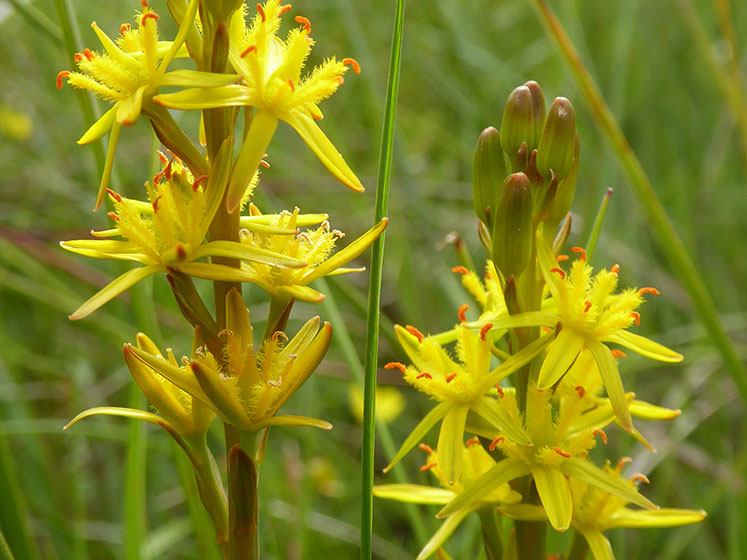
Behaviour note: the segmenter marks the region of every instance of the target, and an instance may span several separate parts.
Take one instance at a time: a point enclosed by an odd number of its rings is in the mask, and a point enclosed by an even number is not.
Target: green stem
[[[576,531],[575,530],[571,546],[566,556],[566,560],[585,560],[589,550],[587,540],[582,536],[580,532]]]
[[[374,454],[375,440],[375,395],[378,360],[379,318],[385,232],[374,242],[372,250],[366,335],[362,461],[361,560],[370,559],[372,555]],[[387,91],[379,163],[374,223],[381,221],[387,214],[392,161],[395,118],[399,85],[399,78],[404,24],[405,0],[396,0],[395,17],[390,57]]]
[[[0,560],[14,560],[14,557],[11,551],[1,530],[0,531]]]
[[[586,245],[586,251],[587,261],[591,262],[601,231],[603,223],[613,192],[613,188],[608,188],[606,192],[592,227],[590,235]]]
[[[229,452],[228,463],[230,556],[230,560],[259,560],[258,503],[258,465],[255,460],[258,434],[253,432],[239,432],[240,444],[232,447]]]
[[[501,560],[503,556],[503,546],[500,532],[501,528],[501,518],[494,506],[485,506],[477,510],[480,521],[484,547],[486,554],[487,560]]]
[[[694,307],[710,334],[737,386],[743,400],[747,402],[747,368],[738,355],[729,336],[721,323],[718,312],[697,268],[667,215],[646,174],[588,71],[584,66],[575,48],[558,20],[544,0],[534,0],[533,4],[548,32],[554,38],[561,53],[569,65],[573,74],[602,133],[606,138],[628,176],[635,194],[646,210],[653,227],[670,260],[671,265],[679,275],[692,300]],[[747,113],[742,110],[739,115]]]
[[[30,534],[27,521],[28,515],[23,494],[20,490],[21,486],[17,474],[14,460],[5,434],[0,431],[0,496],[2,496],[2,507],[0,507],[0,530],[9,536],[10,542],[15,550],[19,560],[34,560],[40,557]]]

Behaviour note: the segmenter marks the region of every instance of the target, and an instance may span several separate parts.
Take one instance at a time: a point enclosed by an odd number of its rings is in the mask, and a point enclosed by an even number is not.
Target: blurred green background
[[[407,11],[384,276],[381,363],[405,358],[392,338],[391,323],[407,323],[433,334],[452,327],[459,304],[470,302],[450,268],[459,263],[450,240],[455,232],[482,263],[471,199],[471,156],[479,132],[488,125],[498,126],[508,92],[531,78],[541,83],[548,101],[561,94],[574,102],[582,145],[571,244],[583,244],[606,188],[615,190],[595,258],[597,267],[620,263],[623,285],[658,287],[663,294],[645,305],[640,331],[686,355],[684,363],[672,366],[632,356],[621,364],[625,385],[642,399],[684,411],[672,424],[638,422],[638,427],[659,450],[655,455],[613,429],[606,455],[614,460],[627,454],[652,483],[643,491],[660,505],[707,509],[710,518],[695,527],[610,533],[618,558],[746,558],[745,407],[700,322],[615,157],[600,134],[578,89],[528,1],[410,0]],[[66,316],[122,269],[116,263],[96,262],[63,252],[56,243],[106,226],[105,212],[91,213],[99,175],[93,148],[74,144],[87,126],[72,88],[54,89],[55,75],[73,65],[61,39],[59,9],[70,6],[84,47],[101,48],[88,24],[93,20],[112,35],[139,7],[139,1],[97,3],[91,0],[0,1],[0,307],[0,525],[20,558],[79,559],[123,559],[125,445],[130,427],[125,419],[91,418],[64,433],[60,428],[81,409],[101,405],[125,406],[131,381],[120,354],[122,342],[134,340],[136,320],[123,297],[76,324]],[[745,142],[717,79],[718,71],[742,86],[747,34],[747,2],[662,0],[551,2],[613,111],[694,260],[742,357],[747,343]],[[336,426],[332,432],[275,429],[262,473],[262,536],[267,558],[357,558],[361,430],[350,395],[357,385],[365,331],[366,274],[328,280],[328,300],[320,306],[297,305],[294,328],[314,313],[336,322],[335,344],[322,366],[285,409],[327,419]],[[271,146],[270,161],[256,200],[267,212],[298,206],[305,212],[329,212],[331,224],[354,238],[371,225],[393,10],[393,3],[296,0],[293,13],[309,17],[317,43],[310,62],[332,55],[356,57],[364,71],[349,75],[339,93],[323,104],[323,128],[369,189],[360,196],[335,183],[289,127],[281,126]],[[179,456],[164,432],[147,429],[147,536],[141,558],[211,558],[208,551],[198,551],[178,477]],[[412,558],[436,527],[435,508],[414,508],[423,526],[414,527],[401,504],[376,500],[374,550],[379,558]],[[152,166],[152,134],[143,120],[121,135],[113,183],[122,194],[139,196]],[[151,286],[162,332],[154,335],[178,354],[188,353],[190,337],[162,277]],[[387,427],[395,443],[402,441],[429,406],[425,397],[399,385],[398,377],[381,371],[380,382],[395,386],[407,406]],[[477,558],[481,547],[477,519],[468,519],[446,547],[454,558]],[[417,452],[397,467],[408,481],[425,483]],[[263,314],[262,292],[248,287],[245,298]],[[377,473],[388,462],[384,445],[377,457]],[[153,0],[152,7],[167,17],[164,3]],[[195,123],[188,117],[182,121],[195,138]],[[164,37],[174,24],[161,17]],[[552,535],[551,541],[561,552],[563,539]],[[211,439],[218,453],[221,433]],[[376,480],[394,482],[392,474]]]

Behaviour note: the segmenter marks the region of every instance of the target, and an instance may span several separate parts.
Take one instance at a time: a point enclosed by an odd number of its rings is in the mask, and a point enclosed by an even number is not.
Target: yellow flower
[[[133,355],[170,381],[209,406],[225,421],[242,430],[256,431],[270,425],[309,426],[330,429],[331,425],[325,421],[300,416],[276,415],[279,408],[306,380],[320,363],[330,343],[332,330],[328,322],[321,326],[318,317],[309,320],[292,339],[288,340],[284,332],[276,331],[259,349],[255,350],[249,314],[237,290],[233,289],[226,296],[226,329],[220,334],[226,339],[222,349],[224,361],[220,363],[206,347],[199,346],[192,360],[184,359],[181,367],[164,358],[139,349],[131,348]]]
[[[154,179],[152,186],[146,182],[148,202],[131,200],[109,191],[115,210],[110,215],[116,224],[113,229],[91,233],[100,239],[67,241],[60,244],[69,251],[95,258],[136,261],[144,265],[124,273],[92,297],[70,316],[72,320],[81,319],[142,279],[160,272],[175,271],[207,279],[239,282],[252,281],[254,277],[239,269],[217,264],[193,262],[203,258],[216,256],[259,260],[270,266],[291,267],[306,266],[303,261],[237,242],[225,241],[203,242],[209,226],[222,198],[220,186],[224,181],[230,161],[229,157],[218,157],[205,189],[177,159],[169,161],[162,156],[163,169]],[[108,239],[118,236],[126,240]]]
[[[232,176],[227,199],[229,213],[239,206],[248,179],[255,171],[268,147],[280,119],[292,126],[332,174],[345,185],[357,191],[364,191],[361,183],[329,140],[314,121],[323,118],[318,103],[333,94],[342,82],[349,63],[357,73],[360,67],[354,60],[329,58],[307,75],[302,77],[301,71],[314,43],[310,36],[311,26],[307,19],[299,16],[295,19],[302,26],[290,31],[285,41],[277,37],[281,16],[292,7],[281,5],[280,0],[269,0],[261,5],[257,3],[257,12],[248,28],[245,21],[246,7],[234,13],[230,23],[230,44],[229,59],[237,73],[243,75],[243,84],[206,89],[202,88],[190,89],[175,93],[158,95],[154,101],[168,107],[178,109],[198,109],[233,106],[246,106],[256,108]]]
[[[76,54],[75,60],[80,72],[59,72],[56,85],[61,89],[63,78],[75,87],[88,90],[100,97],[113,103],[112,107],[88,129],[78,141],[81,145],[95,141],[111,130],[109,149],[95,208],[99,207],[104,197],[110,174],[121,125],[131,125],[137,121],[144,107],[161,86],[210,87],[234,83],[239,77],[235,75],[223,75],[187,70],[166,72],[166,68],[175,56],[186,56],[181,47],[194,20],[198,4],[197,0],[191,0],[174,41],[160,41],[158,35],[158,15],[143,2],[143,11],[135,16],[137,28],[125,23],[120,28],[120,36],[114,41],[100,29],[94,21],[91,25],[104,48],[104,53],[93,52],[87,48],[81,53]]]

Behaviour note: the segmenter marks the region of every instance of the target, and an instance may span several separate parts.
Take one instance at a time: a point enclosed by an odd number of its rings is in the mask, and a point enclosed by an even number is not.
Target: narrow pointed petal
[[[360,273],[361,272],[365,272],[366,267],[358,267],[354,268],[338,268],[333,271],[328,273],[327,276],[334,276],[347,274],[356,272]]]
[[[451,408],[442,421],[438,442],[438,455],[439,467],[445,479],[449,484],[453,484],[459,480],[461,473],[464,428],[469,407],[465,406],[456,406]]]
[[[512,519],[528,521],[547,521],[547,515],[544,508],[539,505],[524,503],[515,504],[500,506],[498,509],[501,514]]]
[[[210,174],[207,185],[206,202],[206,207],[205,214],[202,220],[206,225],[206,229],[211,224],[215,215],[219,208],[224,196],[228,184],[228,180],[232,162],[233,141],[232,138],[228,138],[223,141],[217,155],[211,163]]]
[[[445,505],[454,498],[454,492],[441,488],[411,484],[387,484],[373,486],[373,494],[379,498],[392,499],[402,502],[432,505]]]
[[[302,385],[315,370],[321,362],[326,353],[331,341],[332,333],[332,326],[326,321],[312,341],[297,358],[288,374],[285,396],[278,400],[273,410],[276,410]]]
[[[315,338],[319,330],[320,318],[316,316],[306,322],[292,339],[286,344],[281,353],[284,356],[288,356],[303,353]]]
[[[117,107],[116,105],[107,111],[92,125],[86,131],[77,142],[80,145],[84,145],[102,138],[111,128],[116,119]]]
[[[145,88],[145,86],[140,86],[133,94],[126,98],[121,100],[117,104],[117,109],[116,118],[119,123],[126,126],[130,126],[136,122],[140,116]]]
[[[170,86],[194,88],[209,88],[220,87],[234,84],[240,80],[242,76],[235,74],[221,74],[191,70],[175,70],[164,74],[158,81],[159,86]]]
[[[617,365],[616,361],[610,350],[602,343],[596,340],[589,340],[587,345],[592,354],[597,365],[607,393],[613,408],[622,428],[630,433],[633,429],[632,421],[627,400]]]
[[[239,269],[223,265],[208,263],[186,263],[171,267],[169,268],[181,273],[205,279],[232,282],[248,282],[253,283],[257,281],[258,277],[255,273],[243,269]]]
[[[163,72],[174,57],[175,57],[185,41],[194,22],[199,4],[199,0],[191,0],[180,23],[178,31],[174,40],[168,52],[161,62],[158,71]]]
[[[406,439],[389,464],[383,470],[384,473],[388,472],[394,466],[417,444],[421,442],[425,436],[438,421],[445,417],[451,406],[447,403],[440,403],[429,412],[419,423]]]
[[[353,190],[363,192],[364,188],[357,177],[349,167],[335,147],[318,126],[312,117],[305,113],[294,111],[282,117],[287,122],[291,125],[335,178]]]
[[[531,445],[532,443],[531,439],[521,425],[519,425],[504,412],[500,404],[493,399],[484,396],[473,405],[472,410],[477,414],[490,423],[513,441],[520,444]]]
[[[86,410],[75,416],[63,429],[68,430],[72,425],[85,418],[96,415],[107,415],[124,417],[137,419],[152,423],[160,426],[169,425],[168,421],[158,415],[148,412],[134,409],[119,407],[95,407]]]
[[[163,106],[171,109],[188,110],[228,107],[244,105],[251,101],[247,87],[236,84],[210,88],[194,88],[186,89],[176,93],[160,94],[154,97],[153,101]]]
[[[115,154],[121,127],[120,123],[115,120],[113,120],[110,133],[106,157],[99,187],[94,207],[94,211],[97,211],[104,199],[109,182],[113,166]]]
[[[128,271],[117,278],[97,293],[78,308],[73,314],[68,317],[72,320],[78,320],[85,317],[121,293],[128,289],[139,281],[161,270],[161,266],[156,265],[143,266]]]
[[[270,226],[277,222],[277,215],[271,214],[261,215],[242,216],[240,219],[240,227],[252,230],[254,224],[262,224],[266,226]],[[329,218],[329,214],[319,213],[314,214],[298,214],[296,218],[296,226],[300,228],[303,227],[308,227],[320,224]],[[274,233],[272,230],[267,233]],[[291,232],[296,233],[295,229]]]
[[[444,521],[436,532],[426,544],[416,558],[416,560],[424,560],[434,554],[445,542],[452,534],[463,520],[472,511],[469,509],[465,509],[457,512]]]
[[[331,273],[334,270],[346,264],[357,257],[367,249],[381,234],[387,226],[389,221],[387,217],[383,219],[361,236],[349,245],[336,253],[305,276],[304,281],[309,282]]]
[[[557,324],[559,317],[554,314],[536,311],[536,312],[519,313],[514,315],[508,315],[502,314],[495,317],[488,316],[478,321],[466,323],[469,328],[479,329],[488,323],[492,324],[492,330],[524,327],[537,326],[542,326],[553,327]]]
[[[481,392],[485,393],[495,386],[498,382],[519,369],[528,363],[551,343],[553,339],[554,333],[548,333],[530,344],[506,360],[496,368],[482,381]]]
[[[535,485],[548,519],[555,530],[559,532],[565,532],[570,526],[573,509],[572,498],[568,482],[561,470],[556,467],[534,466],[532,470]]]
[[[543,390],[551,387],[563,376],[573,363],[580,353],[584,346],[584,337],[579,334],[572,329],[566,328],[561,330],[555,340],[550,344],[548,353],[542,364],[537,382],[538,388]]]
[[[288,415],[282,415],[269,418],[260,423],[260,426],[268,425],[296,427],[313,427],[326,430],[332,430],[332,424],[326,421],[309,417]]]
[[[670,409],[651,404],[647,402],[634,400],[629,406],[629,409],[632,416],[648,420],[671,420],[677,417],[681,414],[681,410],[677,409]]]
[[[690,524],[699,522],[707,517],[707,513],[702,510],[692,510],[684,509],[664,508],[657,510],[634,510],[627,508],[619,508],[612,516],[610,520],[610,528],[618,527],[633,528],[662,527],[669,527]]]
[[[615,558],[609,540],[599,531],[588,530],[586,531],[581,531],[589,546],[589,548],[592,553],[594,560],[615,560]]]
[[[443,518],[463,508],[470,506],[479,501],[500,485],[530,473],[528,465],[522,460],[510,458],[499,462],[477,479],[464,487],[463,491],[459,494],[437,514],[437,518]]]
[[[93,258],[125,260],[131,261],[142,262],[147,259],[140,249],[131,243],[126,241],[108,240],[73,240],[60,242],[60,246],[70,252]]]
[[[178,367],[159,357],[135,347],[130,346],[131,355],[146,364],[166,379],[184,391],[206,404],[210,404],[209,398],[207,397],[194,376],[190,370]]]
[[[320,303],[327,297],[322,293],[308,286],[303,286],[295,284],[291,284],[286,286],[279,286],[273,289],[276,295],[289,299],[292,298],[311,303]]]
[[[251,421],[242,407],[237,395],[230,390],[227,383],[215,372],[205,368],[197,361],[192,361],[190,365],[196,379],[205,395],[211,400],[209,404],[222,419],[240,429],[254,431],[256,427],[252,425]]]
[[[682,355],[670,349],[647,338],[624,330],[621,330],[604,338],[605,342],[615,343],[634,351],[646,357],[660,361],[674,363],[682,361],[683,357]]]
[[[282,268],[298,269],[307,266],[306,262],[265,249],[233,241],[218,240],[205,243],[193,251],[190,257],[195,260],[209,256],[216,256],[248,260]]]
[[[579,478],[594,486],[625,499],[642,507],[654,510],[658,508],[655,504],[640,494],[637,490],[626,483],[623,479],[614,477],[603,470],[597,467],[588,460],[576,458],[568,458],[563,461],[560,466],[560,470],[568,476]]]
[[[537,244],[537,254],[542,275],[555,301],[559,300],[559,285],[560,279],[556,273],[551,272],[552,269],[559,268],[556,258],[550,246],[548,245],[540,231],[538,231],[536,236]]]

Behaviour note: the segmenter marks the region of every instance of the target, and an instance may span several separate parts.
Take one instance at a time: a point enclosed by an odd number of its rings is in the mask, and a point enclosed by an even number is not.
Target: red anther
[[[554,272],[560,275],[563,280],[565,279],[565,273],[562,269],[558,268],[553,268],[549,271],[552,272]]]
[[[585,391],[584,387],[579,385],[579,386],[574,387],[574,389],[578,394],[579,398],[583,398],[585,395]]]
[[[426,372],[423,372],[416,376],[416,379],[426,378],[430,380],[432,380],[432,377],[430,373]]]
[[[342,76],[338,76],[334,78],[334,81],[339,85],[343,85],[344,83],[344,79]]]
[[[611,352],[614,358],[618,359],[619,358],[627,358],[627,354],[622,351],[618,349],[611,349]]]
[[[243,51],[240,55],[241,58],[243,58],[252,52],[256,52],[257,51],[257,47],[255,45],[251,45]]]
[[[193,183],[192,188],[193,192],[197,192],[198,189],[201,183],[208,179],[208,175],[204,174],[195,179]]]
[[[295,92],[295,87],[292,79],[290,78],[289,78],[286,80],[292,92]]]
[[[119,216],[114,212],[110,212],[106,215],[114,221],[117,222],[121,221],[120,220]]]
[[[263,23],[264,22],[266,21],[265,13],[261,4],[257,3],[256,6],[256,8],[261,17]]]
[[[616,466],[617,470],[621,471],[626,463],[628,463],[632,462],[632,458],[628,457],[622,457],[618,462]]]
[[[141,19],[141,26],[145,24],[148,19],[158,20],[160,18],[159,17],[156,13],[152,12],[147,12],[149,13],[144,14]]]
[[[164,172],[162,171],[158,173],[153,177],[153,184],[156,185],[160,183],[163,179]]]
[[[569,256],[564,254],[561,254],[556,256],[556,261],[559,262],[563,262],[569,259]]]
[[[429,445],[424,443],[420,443],[419,445],[418,443],[418,448],[429,455],[434,453],[434,450]]]
[[[152,202],[152,206],[155,214],[158,210],[158,203],[162,195],[160,195],[156,197],[156,199]]]
[[[131,30],[131,25],[128,23],[123,23],[120,27],[120,34],[124,35],[126,32]]]
[[[322,120],[323,116],[318,114],[312,114],[312,118],[315,120]]]
[[[452,274],[453,273],[458,273],[463,275],[467,275],[469,271],[466,267],[462,266],[456,266],[451,269]]]
[[[288,11],[292,9],[292,5],[287,5],[283,6],[279,6],[278,11],[278,16],[280,16]]]
[[[499,436],[491,442],[489,446],[489,450],[492,451],[494,450],[498,443],[504,441],[504,437],[500,436]]]
[[[469,447],[476,444],[480,444],[480,442],[479,438],[475,437],[466,441],[465,444],[468,448]]]
[[[74,56],[74,61],[76,64],[80,63],[83,58],[83,55],[80,53],[75,53]]]
[[[168,163],[168,159],[167,157],[164,153],[159,150],[157,150],[157,154],[162,165],[166,165],[167,161]]]
[[[556,453],[565,458],[570,458],[571,456],[569,453],[563,452],[561,448],[556,446],[552,448]]]
[[[493,326],[492,323],[487,323],[481,328],[480,333],[480,337],[482,341],[486,341],[486,337],[487,333],[491,330]]]
[[[572,252],[579,253],[580,255],[580,260],[585,262],[586,258],[586,251],[581,247],[572,247],[571,250]]]
[[[459,307],[458,312],[458,316],[460,323],[463,323],[467,321],[465,313],[466,311],[470,307],[468,304],[464,304]]]
[[[107,187],[106,191],[108,194],[118,202],[122,202],[122,198],[121,195],[120,195],[114,191],[108,188]]]
[[[432,461],[420,467],[420,470],[421,472],[425,472],[436,466],[438,464],[434,461]]]
[[[541,328],[542,332],[547,333],[553,332],[552,331],[552,329],[550,327],[544,326],[539,327]]]
[[[270,168],[270,166],[269,162],[265,161],[266,160],[261,160],[260,163],[261,166],[265,168]]]
[[[504,392],[498,383],[496,383],[495,386],[499,396],[499,398],[503,398],[504,396]]]
[[[644,474],[640,473],[635,473],[631,478],[630,480],[634,482],[645,482],[646,484],[650,484],[650,481]]]
[[[167,180],[171,178],[173,173],[172,167],[173,161],[172,159],[163,170],[163,173]]]
[[[634,317],[636,326],[640,326],[640,314],[637,312],[631,312],[630,316]]]
[[[349,64],[355,73],[358,74],[360,73],[361,69],[359,64],[355,59],[351,58],[345,58],[341,61],[343,65],[347,65]]]
[[[147,0],[141,0],[141,6],[145,8],[147,8]]]
[[[422,343],[424,339],[424,335],[416,328],[410,325],[404,326],[406,331],[417,338],[420,343]]]
[[[446,382],[449,383],[455,378],[457,374],[454,372],[450,372],[452,373],[447,374],[445,378]]]
[[[641,296],[647,293],[650,293],[656,295],[660,295],[660,293],[656,288],[650,287],[643,287],[638,290],[638,295]]]
[[[181,243],[177,243],[176,248],[176,253],[179,260],[182,261],[186,259],[187,255],[186,250],[182,244]]]
[[[63,85],[63,79],[68,77],[70,75],[70,71],[62,71],[60,72],[59,72],[56,79],[56,83],[57,89],[62,89]]]
[[[588,300],[587,300],[585,304],[584,311],[586,313],[589,311],[592,306],[592,302]]]
[[[620,267],[618,264],[616,264],[611,267],[610,272],[612,272],[614,274],[618,274]]]
[[[391,362],[386,364],[385,364],[384,368],[388,370],[391,369],[399,369],[403,376],[404,375],[406,374],[406,368],[403,363],[397,362]]]
[[[308,34],[312,33],[311,32],[311,28],[310,19],[309,21],[306,17],[300,16],[295,16],[295,21],[300,24],[302,24],[304,31]]]
[[[592,434],[593,436],[600,435],[605,446],[608,442],[606,434],[603,430],[599,429],[595,430],[594,430]]]
[[[94,54],[93,53],[89,48],[85,48],[82,54],[84,55],[86,59],[90,61],[91,60],[94,58]]]

